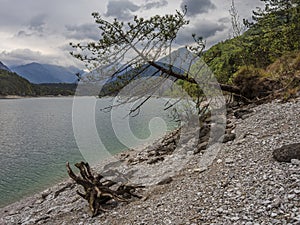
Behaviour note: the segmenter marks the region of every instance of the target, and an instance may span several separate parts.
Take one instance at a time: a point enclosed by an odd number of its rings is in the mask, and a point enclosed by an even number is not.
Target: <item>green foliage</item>
[[[296,52],[287,53],[278,59],[272,64],[267,67],[266,69],[267,73],[271,74],[275,79],[279,80],[282,84],[282,86],[286,88],[285,93],[285,98],[287,98],[291,97],[296,94],[300,91],[300,51],[296,51]]]
[[[56,96],[61,95],[63,96],[74,95],[77,85],[75,84],[32,84],[27,80],[21,77],[17,74],[4,70],[0,70],[0,95],[5,96],[9,95],[26,96]]]
[[[33,84],[35,95],[40,96],[67,96],[74,95],[76,90],[77,84],[69,84],[59,83],[56,83],[52,84]]]
[[[211,68],[220,83],[227,83],[232,81],[232,77],[241,67],[245,66],[248,68],[252,66],[258,68],[265,68],[283,55],[289,52],[300,49],[300,7],[299,0],[262,0],[266,4],[264,9],[258,8],[258,10],[253,12],[253,18],[254,22],[244,21],[249,28],[246,32],[242,35],[218,44],[210,48],[204,55],[204,60]]]
[[[238,38],[233,39],[223,42],[221,42],[216,45],[212,47],[208,51],[204,53],[203,60],[207,63],[214,73],[214,74],[219,82],[223,83],[227,83],[232,75],[234,73],[238,70],[239,66],[243,64],[243,58],[242,60],[243,52],[243,48],[242,46],[238,46]]]
[[[4,70],[0,70],[0,95],[5,95],[3,96],[10,95],[15,95],[22,96],[33,95],[34,93],[34,89],[30,82],[14,73]]]
[[[300,90],[300,51],[285,54],[270,65],[265,69],[259,68],[255,68],[253,65],[249,66],[244,66],[240,67],[238,71],[234,74],[230,80],[231,84],[239,87],[243,95],[244,96],[250,99],[255,98],[259,98],[267,96],[271,93],[278,95],[275,97],[283,97],[283,99],[287,99],[296,95]]]
[[[287,52],[299,49],[300,43],[300,10],[299,12],[300,6],[299,1],[291,0],[262,0],[265,4],[265,8],[253,12],[253,18],[256,23],[249,24],[251,30],[255,30],[255,32],[244,40],[254,42],[255,51],[253,47],[256,59],[253,64],[257,67],[264,67],[274,61]]]
[[[186,81],[180,80],[176,83],[176,84],[180,86],[182,89],[182,91],[185,91],[188,95],[197,98],[195,97],[199,97],[203,95],[203,91],[200,88],[198,84],[192,84]],[[181,94],[180,92],[178,96],[182,95],[182,93]]]

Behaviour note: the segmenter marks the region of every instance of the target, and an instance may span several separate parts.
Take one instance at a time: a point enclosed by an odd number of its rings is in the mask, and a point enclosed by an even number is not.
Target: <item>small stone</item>
[[[228,143],[226,142],[232,141],[236,138],[236,134],[234,133],[229,133],[231,134],[227,134],[224,136],[223,143]]]
[[[239,219],[239,217],[232,217],[231,220],[234,221],[238,221]]]
[[[273,213],[275,212],[271,213],[271,217],[276,217],[277,215],[277,213]]]
[[[193,153],[196,154],[200,153],[203,149],[204,151],[208,145],[208,142],[204,142],[200,143],[194,151]]]
[[[295,198],[297,196],[294,194],[290,194],[287,196],[289,200],[291,200]]]
[[[39,199],[34,203],[36,204],[40,204],[44,202],[44,199]]]
[[[224,209],[220,207],[220,208],[217,209],[217,212],[221,214],[222,212],[223,214]]]
[[[262,202],[263,205],[267,205],[271,203],[271,201],[267,200]]]
[[[198,172],[201,173],[207,170],[209,168],[205,167],[199,167],[201,168],[196,168],[192,171],[194,172]]]
[[[219,159],[218,158],[217,163],[222,163],[222,161],[223,160]]]
[[[168,177],[158,182],[157,185],[163,185],[171,183],[173,180],[173,178],[172,177]]]
[[[281,203],[281,198],[280,200],[279,198],[275,200],[271,206],[271,207],[268,208],[276,208],[280,207]]]
[[[294,165],[300,165],[300,160],[296,159],[291,159],[291,163]]]
[[[264,212],[266,210],[260,209],[255,212],[258,214],[260,214]]]
[[[163,161],[164,159],[164,157],[155,157],[157,158],[150,159],[147,163],[151,165],[152,164],[154,164],[160,161]]]
[[[294,189],[296,190],[293,190],[295,194],[300,194],[300,190],[298,189]]]
[[[226,164],[230,164],[234,162],[234,159],[230,158],[226,158],[225,161]]]

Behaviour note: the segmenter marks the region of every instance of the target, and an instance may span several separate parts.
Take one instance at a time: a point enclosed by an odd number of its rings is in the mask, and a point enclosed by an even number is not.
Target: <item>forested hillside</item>
[[[29,95],[30,96],[35,94],[34,88],[30,82],[14,73],[6,70],[0,70],[0,95],[4,96],[9,95],[27,96]]]
[[[260,80],[266,79],[274,83],[268,88],[271,89],[281,85],[283,89],[286,85],[290,85],[291,92],[297,92],[299,88],[300,62],[300,0],[262,0],[265,4],[265,8],[259,8],[253,12],[253,22],[243,20],[246,30],[243,34],[237,35],[233,38],[217,44],[204,53],[204,59],[213,71],[219,82],[240,85],[243,83],[248,86],[253,84],[258,85]],[[232,28],[238,29],[236,26]],[[256,78],[251,81],[254,76]]]
[[[58,84],[32,84],[27,80],[23,78],[17,74],[9,71],[0,69],[0,96],[14,95],[21,96],[57,96],[61,95],[63,96],[74,95],[77,85],[75,84],[62,84],[64,83]]]

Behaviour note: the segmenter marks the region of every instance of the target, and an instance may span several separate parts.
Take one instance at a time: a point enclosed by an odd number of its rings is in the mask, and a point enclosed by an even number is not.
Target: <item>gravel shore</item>
[[[300,224],[300,165],[298,160],[288,163],[282,163],[275,161],[272,157],[272,151],[286,144],[300,143],[300,98],[284,104],[276,101],[251,108],[252,112],[241,119],[230,116],[230,121],[234,126],[235,140],[220,144],[215,144],[197,154],[193,150],[196,141],[192,139],[171,154],[167,154],[156,161],[150,161],[145,156],[155,147],[151,146],[139,151],[128,151],[108,160],[105,164],[95,170],[109,177],[119,173],[118,181],[145,185],[146,189],[138,191],[144,198],[134,200],[129,203],[112,204],[107,211],[93,218],[89,214],[87,203],[76,194],[77,186],[73,181],[69,180],[46,190],[29,198],[0,209],[0,224],[107,224],[112,225],[141,224],[148,225],[172,224],[176,225],[185,224],[243,224],[247,225],[280,224]],[[210,160],[204,160],[211,156]]]

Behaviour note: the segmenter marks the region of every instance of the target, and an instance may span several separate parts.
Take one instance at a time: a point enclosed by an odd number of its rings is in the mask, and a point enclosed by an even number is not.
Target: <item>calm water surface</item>
[[[72,164],[77,161],[84,160],[79,150],[74,136],[72,122],[72,110],[73,98],[27,98],[29,99],[0,100],[0,207],[4,206],[31,194],[44,189],[48,186],[59,182],[67,177],[65,166],[65,162],[68,161]],[[100,110],[109,103],[109,99],[98,100],[95,108],[96,116],[95,120],[98,133],[104,146],[113,154],[122,151],[128,148],[119,142],[111,125],[111,114]],[[146,138],[151,134],[148,128],[150,119],[157,117],[163,117],[167,124],[168,129],[172,129],[176,124],[168,117],[168,113],[163,110],[162,104],[158,104],[159,100],[153,100],[146,105],[137,116],[129,119],[133,132],[140,138]],[[119,115],[120,119],[125,119],[124,110]],[[157,137],[162,134],[158,132],[153,137]]]

